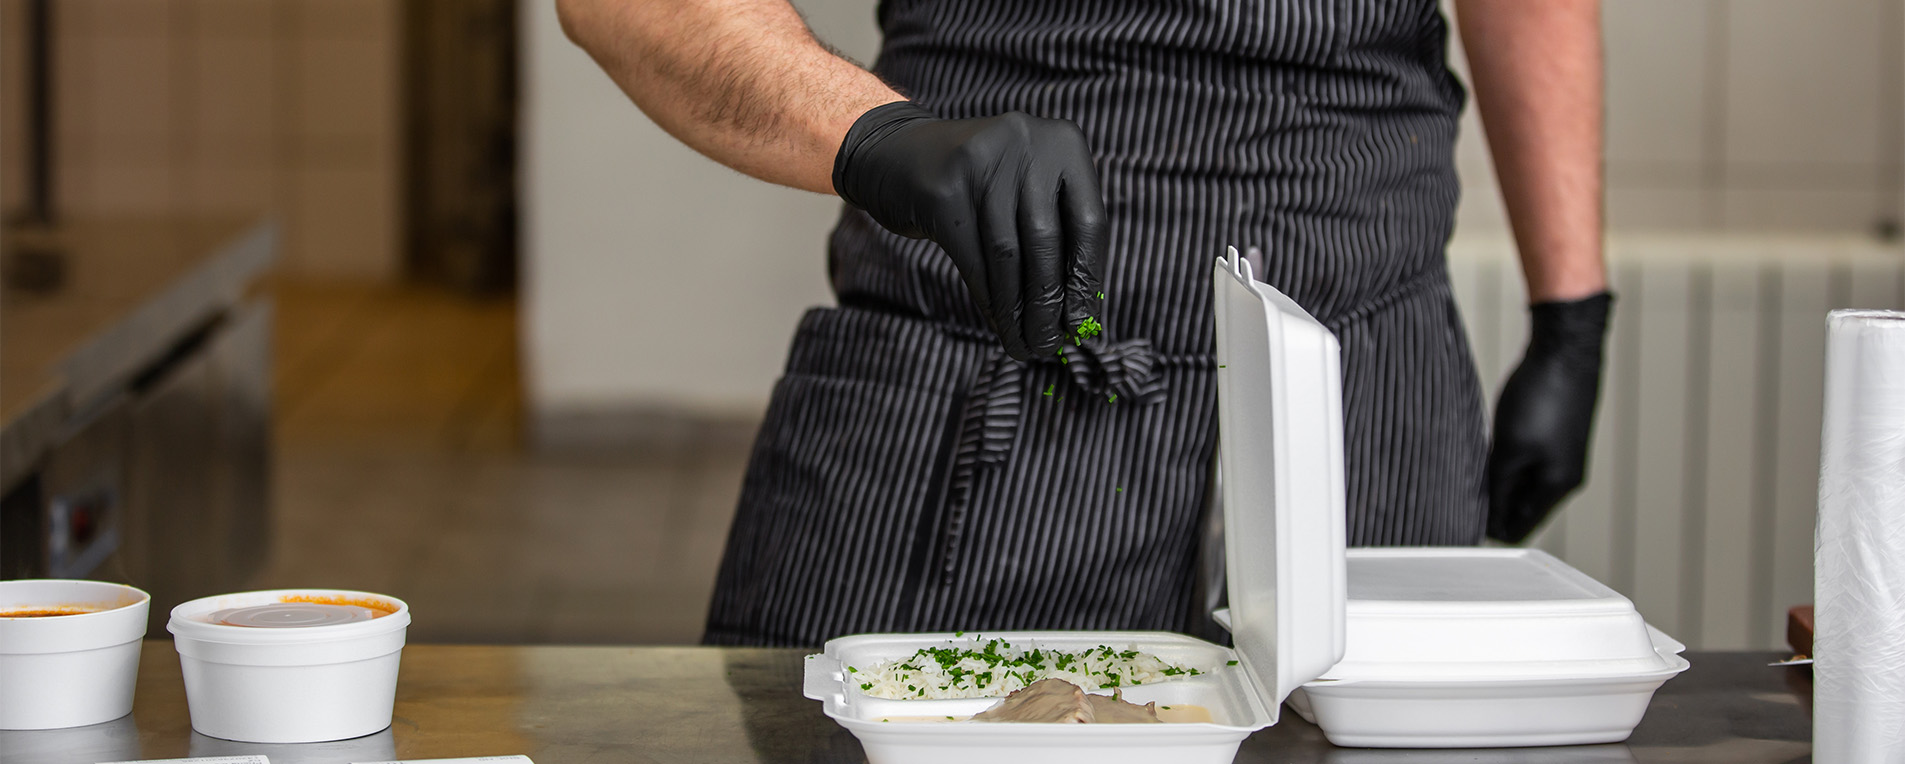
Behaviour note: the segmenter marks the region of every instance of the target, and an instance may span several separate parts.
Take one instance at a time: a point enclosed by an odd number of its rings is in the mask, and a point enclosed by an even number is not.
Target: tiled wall
[[[1900,0],[1602,0],[1607,69],[1607,215],[1611,229],[1753,232],[1801,230],[1864,233],[1897,225],[1905,206],[1901,193],[1905,155],[1905,3]],[[1474,110],[1469,110],[1458,158],[1467,189],[1460,219],[1463,233],[1496,233],[1506,226]]]
[[[62,215],[278,214],[285,226],[284,272],[322,278],[370,280],[393,278],[400,262],[400,0],[60,0],[55,3],[58,207]],[[4,0],[9,85],[5,137],[8,159],[19,156],[17,39],[24,1]],[[7,205],[11,210],[21,190],[23,163],[5,162]]]

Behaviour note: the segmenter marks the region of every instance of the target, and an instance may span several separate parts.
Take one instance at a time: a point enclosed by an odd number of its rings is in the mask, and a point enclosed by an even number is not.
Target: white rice
[[[1076,652],[1010,645],[999,639],[975,641],[948,642],[945,647],[923,648],[907,658],[877,663],[869,667],[849,667],[849,679],[868,696],[890,699],[1000,698],[1044,678],[1060,678],[1088,690],[1148,684],[1204,673],[1201,669],[1182,666],[1131,648],[1119,649],[1103,645]]]

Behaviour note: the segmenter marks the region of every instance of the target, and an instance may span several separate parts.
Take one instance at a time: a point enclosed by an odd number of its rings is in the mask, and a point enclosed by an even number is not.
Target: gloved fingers
[[[1021,262],[1023,258],[1018,223],[1018,195],[1008,189],[992,189],[977,202],[979,215],[978,240],[984,248],[985,281],[991,302],[988,317],[1008,354],[1020,360],[1031,360],[1032,354],[1025,341],[1023,318],[1026,305],[1022,292],[1023,274]]]
[[[999,336],[1007,354],[1023,360],[1028,358],[1021,342],[1008,342],[1003,328],[998,323],[989,283],[989,273],[977,224],[977,211],[968,206],[960,213],[948,216],[933,238],[945,251],[966,285],[976,307]]]
[[[1024,249],[1023,267],[1024,281],[1024,335],[1028,349],[1036,357],[1050,356],[1057,352],[1067,335],[1068,327],[1064,326],[1065,280],[1068,272],[1059,204],[1059,183],[1056,174],[1035,166],[1020,183],[1017,228],[1019,240]]]
[[[1102,315],[1103,291],[1103,266],[1106,238],[1107,218],[1098,176],[1082,133],[1077,132],[1076,155],[1061,175],[1059,192],[1063,207],[1063,231],[1069,271],[1066,277],[1065,326],[1072,330],[1087,318],[1096,318]]]
[[[1532,456],[1514,456],[1497,459],[1492,457],[1489,468],[1490,502],[1488,536],[1512,543],[1519,543],[1536,530],[1564,499],[1582,484],[1584,476],[1579,467],[1554,463],[1551,459]]]
[[[1491,454],[1487,475],[1489,498],[1487,533],[1489,537],[1511,543],[1520,543],[1533,529],[1533,524],[1525,519],[1529,509],[1527,484],[1531,476],[1532,463],[1519,457],[1503,456],[1499,452]]]

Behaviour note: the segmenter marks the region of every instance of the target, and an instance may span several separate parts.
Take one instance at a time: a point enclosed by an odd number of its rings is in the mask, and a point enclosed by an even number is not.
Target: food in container
[[[0,582],[0,730],[30,730],[64,728],[98,724],[122,717],[131,712],[142,638],[145,632],[150,596],[136,588],[118,584],[77,580],[18,580]]]
[[[999,639],[1020,649],[1082,653],[1102,648],[1149,653],[1169,665],[1199,669],[1140,684],[1122,683],[1116,689],[1124,701],[1139,705],[1155,704],[1161,723],[1083,724],[972,721],[972,717],[999,705],[1003,696],[932,699],[889,699],[867,693],[859,676],[867,667],[911,657],[920,650],[972,643],[967,636],[954,634],[862,635],[831,640],[822,652],[806,660],[805,695],[823,701],[823,712],[857,735],[872,764],[907,762],[911,764],[970,764],[975,756],[988,761],[1090,761],[1096,764],[1148,761],[1229,762],[1245,736],[1274,722],[1279,705],[1263,693],[1241,653],[1184,635],[1158,632],[1093,632],[1027,631],[983,634],[984,640]],[[1108,700],[1113,687],[1093,691]]]
[[[259,743],[303,743],[358,738],[387,728],[391,720],[399,661],[410,616],[406,603],[386,595],[340,590],[276,590],[214,596],[184,603],[173,610],[168,626],[180,655],[192,727],[201,734],[214,738]]]

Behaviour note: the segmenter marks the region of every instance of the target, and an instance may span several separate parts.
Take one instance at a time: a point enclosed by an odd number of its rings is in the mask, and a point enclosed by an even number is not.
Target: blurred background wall
[[[621,439],[658,426],[657,420],[681,416],[757,418],[781,365],[794,323],[806,307],[829,302],[824,241],[840,209],[836,199],[761,183],[714,164],[675,140],[643,116],[582,50],[563,37],[551,1],[524,4],[524,221],[526,381],[536,436],[550,443]],[[819,36],[858,61],[869,62],[879,47],[871,0],[809,0],[795,2]]]
[[[1905,140],[1905,61],[1901,61],[1901,39],[1905,39],[1905,5],[1895,0],[1602,0],[1606,57],[1607,221],[1613,234],[1659,231],[1716,233],[1825,232],[1895,237],[1905,205],[1901,190]],[[1460,217],[1462,235],[1491,235],[1506,228],[1474,109],[1466,112],[1458,160],[1466,191]],[[1465,73],[1460,53],[1451,62]]]
[[[59,173],[51,204],[64,216],[250,216],[274,210],[284,226],[282,270],[289,274],[329,279],[389,281],[402,272],[402,114],[401,4],[396,0],[167,0],[56,0],[51,28],[51,71],[55,89],[52,150]],[[0,28],[7,29],[7,124],[15,125],[24,106],[26,0],[5,0]],[[11,213],[28,199],[26,162],[6,164],[1,192]],[[24,131],[7,132],[9,156],[26,155]]]

